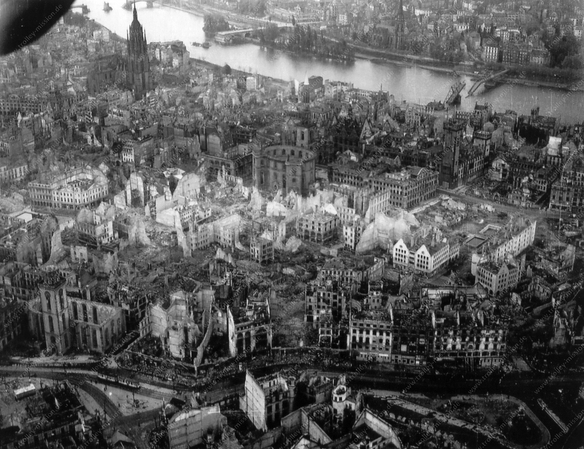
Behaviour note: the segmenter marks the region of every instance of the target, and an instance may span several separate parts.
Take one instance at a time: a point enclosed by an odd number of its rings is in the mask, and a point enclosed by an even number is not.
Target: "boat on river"
[[[489,80],[484,83],[484,89],[487,90],[491,90],[501,85],[502,83],[501,81],[495,80]]]

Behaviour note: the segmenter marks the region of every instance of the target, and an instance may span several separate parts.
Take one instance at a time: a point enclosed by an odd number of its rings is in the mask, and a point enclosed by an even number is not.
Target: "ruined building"
[[[291,440],[292,447],[347,447],[352,449],[357,448],[390,448],[399,449],[403,447],[397,433],[392,426],[364,405],[363,396],[359,393],[352,393],[345,380],[343,375],[333,390],[332,399],[329,403],[322,403],[312,404],[301,408],[291,413],[283,419],[282,424],[286,434],[286,438]],[[343,428],[349,415],[355,416],[354,423],[350,429]]]
[[[3,295],[0,298],[0,352],[10,343],[19,337],[24,329],[26,314],[26,303],[18,301],[17,299],[10,299]]]
[[[114,54],[100,57],[92,63],[92,68],[89,70],[87,78],[87,91],[90,95],[94,95],[122,83],[126,68],[126,60],[120,55]]]
[[[523,251],[532,245],[535,239],[537,222],[521,217],[515,217],[503,227],[490,224],[486,226],[479,232],[482,243],[477,247],[476,251],[472,256],[471,273],[476,276],[476,272],[478,263],[489,260],[497,265],[505,261],[510,257],[516,257]]]
[[[253,236],[251,240],[250,245],[250,254],[252,259],[258,263],[263,264],[267,264],[274,259],[274,244],[273,240],[261,236],[257,237]]]
[[[187,240],[192,251],[199,249],[206,248],[213,243],[217,243],[225,248],[234,248],[239,241],[239,235],[241,222],[241,218],[238,214],[234,214],[209,223],[195,224],[189,229],[187,236]]]
[[[338,236],[340,224],[340,220],[338,216],[324,212],[318,212],[320,213],[307,214],[298,218],[296,224],[296,234],[298,238],[309,241],[322,244],[330,243],[332,241]]]
[[[128,331],[139,330],[140,322],[147,316],[148,299],[148,295],[146,291],[141,288],[116,279],[115,283],[112,287],[108,287],[108,295],[113,305],[121,307]]]
[[[112,348],[118,339],[125,335],[126,329],[122,308],[92,301],[88,299],[86,293],[76,288],[67,287],[66,279],[58,272],[54,271],[45,273],[39,286],[40,298],[29,305],[29,321],[31,330],[36,337],[45,342],[48,352],[53,352],[58,355],[62,355],[72,348],[88,350],[99,353],[103,353]]]
[[[292,410],[296,391],[295,386],[296,382],[294,378],[287,379],[280,373],[260,377],[256,379],[250,371],[246,371],[245,394],[240,397],[240,409],[244,411],[257,429],[264,430],[278,426],[282,418],[288,415]]]
[[[233,357],[248,351],[261,350],[272,348],[272,337],[273,333],[270,308],[270,297],[275,296],[275,292],[271,291],[267,293],[254,292],[245,299],[245,306],[234,305],[232,309],[227,305],[227,332],[230,356]]]
[[[47,349],[52,350],[57,354],[61,355],[68,351],[73,345],[70,329],[70,318],[69,303],[66,296],[65,284],[65,280],[56,273],[48,273],[39,287],[41,306],[41,314],[43,334],[40,338],[45,341]]]
[[[219,404],[207,407],[187,410],[178,413],[171,418],[168,424],[168,432],[170,447],[172,449],[179,449],[197,446],[214,441],[217,436],[221,434],[223,427],[227,426],[227,418],[221,414]]]
[[[99,207],[94,211],[88,209],[84,209],[79,212],[77,216],[77,223],[78,239],[80,243],[94,248],[112,242],[114,239],[113,222],[115,217],[115,206],[110,206],[106,203],[101,203]]]
[[[350,302],[351,296],[351,290],[343,285],[337,280],[328,279],[323,282],[315,281],[308,284],[305,290],[305,322],[311,323],[314,328],[319,327],[319,322],[329,315],[333,318],[335,322],[348,317],[347,312],[347,306]]]
[[[202,338],[204,326],[203,309],[202,304],[197,304],[192,295],[181,290],[170,294],[170,303],[167,308],[160,304],[150,305],[148,317],[151,335],[160,339],[165,353],[177,359],[192,359],[195,351]]]
[[[87,419],[88,413],[79,400],[72,386],[66,381],[51,387],[46,385],[29,398],[24,415],[16,414],[16,418],[13,422],[18,425],[4,428],[0,437],[0,449],[51,447],[76,447],[87,446],[88,441],[95,441],[96,446],[104,447],[105,442],[99,437],[95,421]]]
[[[482,310],[475,312],[447,312],[432,310],[426,313],[419,313],[408,310],[393,310],[390,305],[387,310],[365,310],[353,313],[350,318],[349,332],[351,349],[359,359],[411,365],[426,365],[430,358],[448,358],[453,359],[471,369],[502,365],[505,355],[507,330],[505,326],[490,321]]]
[[[561,178],[552,185],[550,204],[551,209],[581,214],[584,210],[584,157],[581,155],[575,155],[565,163],[561,172]]]
[[[257,148],[256,144],[241,144],[221,152],[221,148],[216,148],[213,152],[209,151],[205,157],[205,162],[207,169],[207,176],[212,179],[217,177],[222,171],[231,176],[240,177],[245,185],[251,185],[253,178],[253,154],[252,149]]]
[[[318,274],[317,280],[324,281],[328,279],[337,280],[354,291],[355,288],[360,286],[361,282],[378,279],[383,275],[386,262],[385,258],[380,258],[369,256],[352,259],[342,259],[340,258],[327,260]]]

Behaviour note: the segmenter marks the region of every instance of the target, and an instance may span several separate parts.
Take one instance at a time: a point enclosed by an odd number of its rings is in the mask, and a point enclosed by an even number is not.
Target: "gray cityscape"
[[[0,449],[584,449],[584,4],[579,0],[0,0]]]

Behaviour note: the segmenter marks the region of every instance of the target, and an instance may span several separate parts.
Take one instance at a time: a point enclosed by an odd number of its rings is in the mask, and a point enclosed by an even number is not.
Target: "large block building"
[[[350,347],[358,359],[409,365],[424,365],[433,359],[445,359],[456,360],[470,369],[498,366],[503,362],[505,355],[507,330],[505,326],[489,322],[481,310],[477,313],[447,312],[435,310],[418,314],[410,310],[392,310],[390,306],[387,311],[367,310],[353,313],[350,319],[349,329]]]
[[[388,173],[368,180],[369,187],[378,193],[370,200],[370,207],[375,207],[377,211],[384,212],[391,206],[407,209],[414,207],[420,203],[435,196],[438,185],[438,173],[426,168],[416,167],[411,167],[406,170],[396,173]]]
[[[329,214],[325,212],[322,213],[308,214],[297,219],[296,226],[296,235],[301,239],[323,244],[331,242],[338,236],[340,224],[340,220],[338,215]]]
[[[476,262],[488,260],[496,264],[504,263],[508,257],[516,257],[523,251],[533,244],[535,240],[537,221],[532,221],[518,216],[502,227],[490,224],[486,226],[479,233],[483,239],[486,239],[484,244],[479,247],[478,251],[482,252],[482,254],[475,253],[473,256],[473,265],[471,269],[472,274],[476,274]]]
[[[564,165],[561,174],[561,178],[555,182],[552,186],[550,202],[550,209],[564,211],[571,213],[580,213],[584,212],[584,157],[580,156],[576,156],[570,158]]]
[[[281,189],[284,194],[294,191],[304,196],[308,194],[310,186],[315,182],[315,168],[316,160],[314,152],[302,147],[279,145],[254,149],[253,158],[253,175],[254,185],[258,188],[264,190],[274,190]]]
[[[444,153],[440,167],[439,182],[440,187],[448,189],[454,189],[465,184],[470,181],[483,174],[486,166],[485,162],[490,153],[491,138],[491,134],[487,132],[478,131],[473,134],[473,140],[472,144],[465,140],[466,121],[459,119],[450,119],[444,125]]]
[[[245,383],[245,394],[240,397],[240,409],[244,411],[257,429],[264,430],[278,426],[282,418],[290,413],[293,409],[293,403],[295,395],[295,379],[285,379],[280,373],[255,378],[251,372],[247,371]]]
[[[39,302],[31,302],[29,308],[29,325],[33,334],[38,338],[45,342],[47,351],[62,355],[71,349],[76,348],[83,349],[103,354],[113,347],[116,341],[126,333],[126,327],[122,308],[92,301],[77,289],[68,287],[66,280],[57,272],[48,272],[43,275],[39,288]]]
[[[477,266],[477,271],[476,280],[487,289],[490,294],[497,294],[513,288],[518,284],[520,277],[520,270],[518,266],[506,263],[496,264],[492,262],[485,262]]]
[[[333,171],[333,181],[343,185],[348,185],[360,189],[355,195],[355,202],[360,204],[359,209],[369,210],[372,216],[378,212],[385,212],[392,207],[397,207],[405,209],[409,209],[435,196],[438,185],[438,173],[423,167],[410,167],[399,172],[380,174],[372,177],[366,170],[352,170],[345,167],[336,167]]]
[[[393,248],[393,265],[412,269],[419,272],[428,273],[434,273],[440,268],[452,260],[458,257],[460,252],[460,243],[453,241],[449,241],[442,238],[436,232],[423,238],[413,238],[409,245],[402,239],[396,242]]]
[[[109,194],[108,182],[105,176],[100,170],[92,169],[78,169],[61,174],[46,173],[42,175],[40,180],[28,183],[28,190],[32,206],[62,209],[78,209],[97,205]]]
[[[275,292],[271,290],[269,296],[257,293],[247,298],[245,303],[240,306],[234,304],[233,308],[227,307],[227,333],[230,355],[234,357],[240,354],[250,351],[270,349],[272,346],[272,336],[273,332],[270,309],[270,297],[275,300]]]
[[[209,438],[214,438],[214,435],[220,433],[223,427],[227,426],[227,418],[221,414],[219,405],[211,406],[198,409],[185,410],[174,415],[168,423],[168,432],[170,448],[175,449],[185,449],[198,446],[208,442]]]
[[[314,282],[306,286],[305,295],[305,321],[312,324],[313,327],[318,327],[320,322],[329,316],[333,318],[335,322],[340,321],[343,317],[347,317],[347,305],[350,301],[351,297],[351,292],[350,288],[345,287],[338,281],[328,280],[324,282]]]

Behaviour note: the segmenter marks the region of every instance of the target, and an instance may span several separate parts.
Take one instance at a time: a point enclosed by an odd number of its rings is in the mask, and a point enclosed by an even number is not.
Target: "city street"
[[[515,214],[519,213],[528,217],[533,218],[545,219],[550,218],[555,219],[560,218],[561,214],[565,219],[567,215],[564,211],[563,215],[558,211],[551,211],[536,209],[530,209],[520,208],[516,206],[498,203],[482,198],[477,197],[439,188],[436,193],[446,195],[452,198],[472,204],[485,205],[489,205],[499,212],[504,212],[510,214]]]
[[[570,391],[576,391],[584,379],[584,373],[571,372],[559,377],[548,377],[544,374],[530,373],[503,376],[498,383],[499,376],[495,374],[485,379],[458,379],[454,382],[447,380],[448,376],[428,376],[416,377],[416,372],[382,371],[371,370],[350,373],[346,369],[330,370],[322,370],[306,367],[318,375],[332,377],[344,373],[354,387],[381,395],[386,395],[393,391],[400,391],[407,387],[409,392],[442,396],[468,394],[470,390],[477,394],[497,394],[512,395],[525,402],[550,431],[554,436],[560,429],[538,405],[532,392],[545,383],[545,387],[539,395],[567,424],[578,411],[575,407],[569,409],[561,405],[565,401],[564,397],[570,397]],[[99,404],[104,404],[108,417],[123,426],[130,432],[136,432],[144,430],[133,425],[148,417],[149,426],[153,426],[158,416],[158,408],[148,411],[139,410],[128,416],[124,416],[117,404],[127,399],[131,392],[123,389],[110,386],[99,382],[94,372],[80,369],[67,369],[67,376],[64,369],[19,366],[15,367],[0,366],[0,373],[16,377],[25,373],[48,379],[62,380],[66,378],[93,398],[95,402],[90,404],[97,412],[104,407]],[[204,398],[211,402],[216,402],[227,396],[242,392],[241,386],[220,382],[207,387]],[[142,386],[139,394],[159,401],[163,396],[167,403],[175,395],[171,389],[140,382]],[[584,426],[579,419],[560,441],[567,448],[572,448],[571,443],[584,435]],[[257,362],[266,367],[270,366],[268,361],[262,362],[258,357]],[[568,396],[558,396],[557,390],[565,391]]]
[[[140,449],[147,449],[147,441],[149,433],[155,426],[159,418],[163,397],[167,404],[175,396],[170,389],[144,383],[137,394],[132,395],[132,391],[101,382],[94,371],[75,369],[31,367],[12,367],[0,366],[0,374],[19,379],[24,373],[27,384],[29,374],[32,381],[38,384],[43,380],[69,380],[76,390],[82,402],[90,413],[103,418],[103,412],[105,411],[110,426],[114,426],[135,440]],[[139,406],[133,407],[130,402],[135,398]]]

